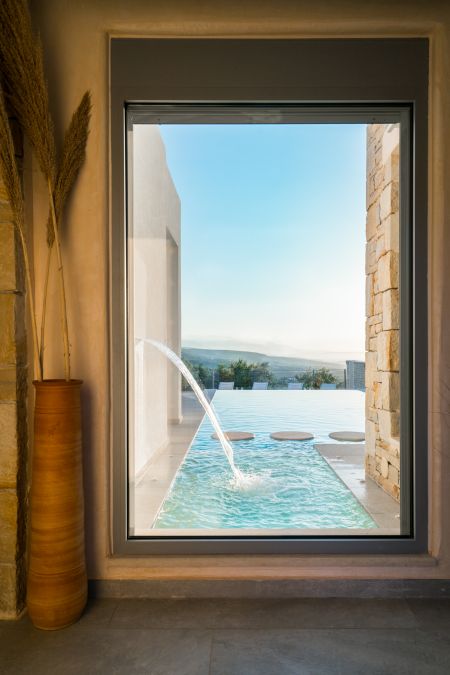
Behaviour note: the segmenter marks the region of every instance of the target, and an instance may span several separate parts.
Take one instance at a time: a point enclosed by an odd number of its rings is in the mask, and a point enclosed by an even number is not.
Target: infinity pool
[[[213,399],[213,405],[224,430],[249,431],[255,435],[254,440],[234,442],[235,463],[244,473],[259,477],[251,486],[245,489],[237,487],[219,442],[211,439],[212,427],[208,419],[204,418],[152,526],[156,529],[304,529],[377,528],[376,524],[354,496],[313,446],[318,443],[333,442],[328,436],[331,431],[348,430],[360,431],[364,429],[364,393],[357,391],[269,391],[217,391]],[[288,430],[308,431],[315,435],[313,441],[281,442],[270,439],[270,432]]]

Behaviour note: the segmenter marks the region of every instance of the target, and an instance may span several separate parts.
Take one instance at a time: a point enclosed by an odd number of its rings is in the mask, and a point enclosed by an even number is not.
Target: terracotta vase
[[[30,509],[30,535],[27,598],[28,611],[33,624],[40,629],[55,630],[70,625],[79,618],[86,604],[87,594],[84,535],[84,501],[83,490],[80,395],[81,381],[47,380],[33,383],[36,390]]]

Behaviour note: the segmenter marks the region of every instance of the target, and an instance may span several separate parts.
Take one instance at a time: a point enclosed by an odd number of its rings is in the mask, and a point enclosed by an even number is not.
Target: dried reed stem
[[[33,347],[35,370],[35,377],[41,382],[43,378],[43,371],[41,362],[39,356],[40,352],[37,327],[36,314],[32,286],[29,260],[26,242],[23,227],[15,220],[16,229],[20,238],[25,270],[27,290],[26,294],[28,299],[30,315],[32,325]]]
[[[49,177],[47,182],[52,221],[53,227],[54,239],[56,250],[58,269],[60,296],[61,325],[63,338],[64,350],[64,363],[65,377],[66,381],[70,381],[70,347],[68,330],[67,311],[67,306],[65,292],[64,276],[59,236],[54,201],[52,183]]]
[[[41,319],[41,328],[40,351],[39,359],[40,361],[42,372],[44,372],[44,362],[45,340],[46,313],[47,305],[48,287],[50,274],[53,245],[47,247],[47,253],[46,268],[44,282],[42,306]]]
[[[32,330],[35,371],[35,377],[41,381],[43,376],[39,356],[39,345],[35,307],[30,266],[24,228],[24,209],[23,198],[19,174],[15,155],[15,151],[9,121],[4,102],[3,94],[0,89],[0,169],[10,204],[13,213],[14,225],[19,237],[24,261],[26,281],[26,291],[29,307]]]

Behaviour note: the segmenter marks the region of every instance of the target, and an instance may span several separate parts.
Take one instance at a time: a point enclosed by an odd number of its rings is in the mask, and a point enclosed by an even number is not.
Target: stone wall
[[[366,473],[398,501],[400,496],[399,391],[399,125],[388,125],[374,124],[367,127],[366,262]]]
[[[13,618],[19,614],[25,603],[26,560],[25,556],[26,532],[27,474],[26,468],[27,440],[26,396],[27,390],[27,360],[25,318],[25,301],[21,257],[4,186],[0,179],[0,618]],[[19,135],[17,134],[16,148],[21,162],[22,154]]]

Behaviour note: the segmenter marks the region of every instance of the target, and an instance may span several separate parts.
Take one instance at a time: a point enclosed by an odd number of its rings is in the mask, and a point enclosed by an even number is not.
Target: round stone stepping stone
[[[235,431],[225,431],[224,434],[227,440],[232,441],[250,440],[254,439],[254,434],[249,432]],[[212,433],[211,438],[215,440],[219,440],[217,433]]]
[[[282,431],[278,432],[274,432],[270,434],[271,438],[275,440],[282,441],[300,441],[309,440],[314,438],[313,434],[308,432],[296,431]]]
[[[329,434],[329,437],[335,440],[349,442],[363,442],[365,439],[365,435],[363,432],[347,431],[341,431],[339,432],[333,432]]]

